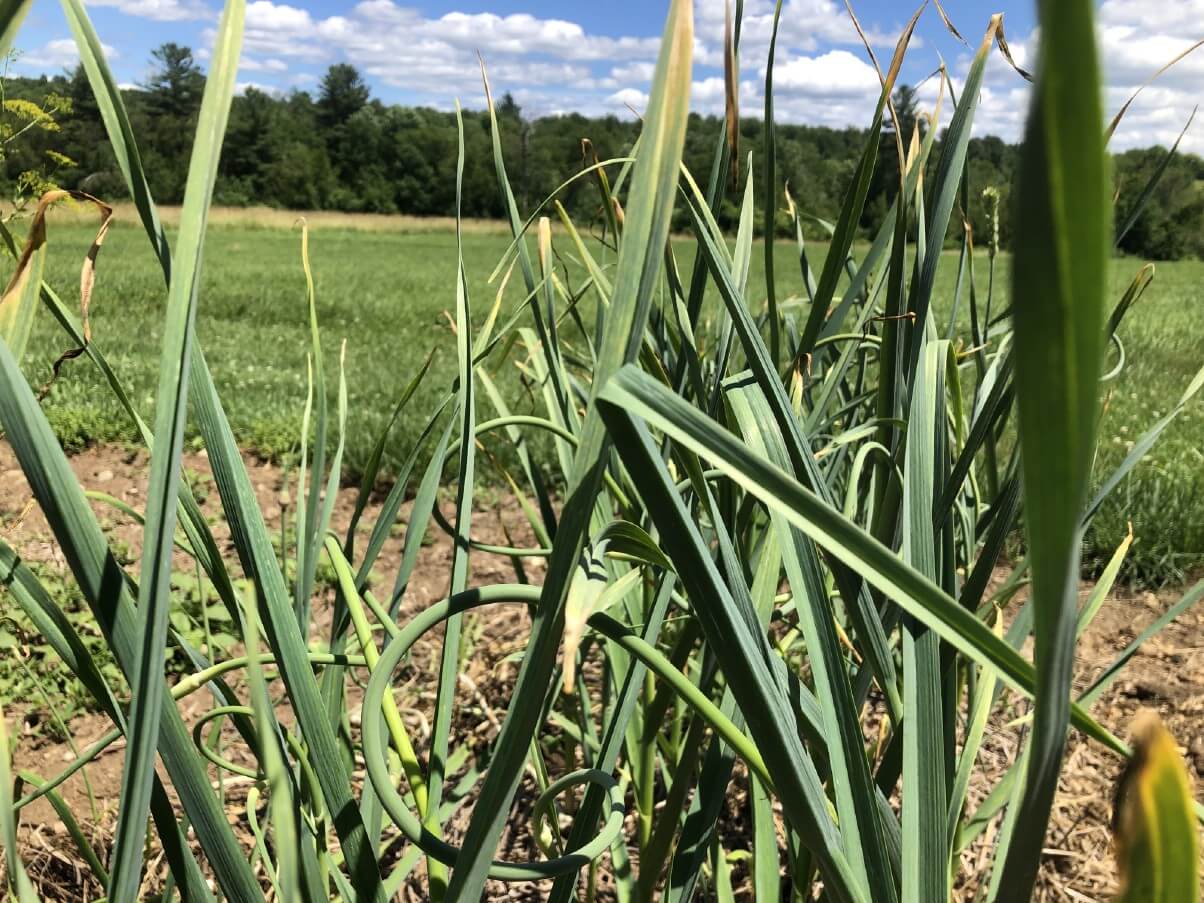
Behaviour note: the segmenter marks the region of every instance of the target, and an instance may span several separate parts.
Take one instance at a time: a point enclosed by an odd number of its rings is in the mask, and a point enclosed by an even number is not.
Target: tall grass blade
[[[192,357],[191,383],[200,429],[208,448],[216,482],[242,564],[254,580],[269,616],[263,620],[308,747],[356,889],[380,899],[380,878],[374,856],[366,849],[364,826],[350,793],[346,772],[332,728],[323,707],[279,567],[264,520],[200,348]],[[100,43],[79,0],[63,0],[90,82],[101,109],[109,138],[166,278],[170,279],[171,259],[120,94],[100,50]],[[204,819],[189,813],[202,841],[221,847],[223,863],[213,869],[221,885],[242,880],[244,875],[257,888],[246,859],[239,851],[232,862],[224,857],[226,838],[233,839],[223,814],[202,777],[205,798],[193,804],[217,809],[219,822],[212,822],[206,807]],[[174,743],[177,729],[184,744],[192,746],[173,706],[170,736]],[[178,791],[193,790],[194,782],[172,776]],[[236,899],[254,899],[254,894],[230,893]]]
[[[81,62],[93,91],[117,165],[122,173],[151,244],[164,271],[165,280],[169,281],[171,252],[157,210],[151,197],[134,134],[125,107],[120,89],[106,62],[102,44],[87,14],[84,0],[60,0],[74,38]]]
[[[306,641],[301,634],[275,551],[254,491],[202,354],[197,348],[194,399],[199,429],[206,443],[223,510],[230,525],[232,540],[244,569],[256,587],[265,632],[278,664],[328,810],[343,849],[353,887],[367,898],[383,900],[376,857],[366,844],[365,823],[351,793],[350,778],[332,725],[308,659]]]
[[[864,736],[835,626],[837,617],[829,596],[820,557],[814,543],[777,512],[771,512],[777,541],[781,549],[788,582],[798,602],[797,609],[821,709],[843,847],[864,888],[873,888],[875,899],[892,900],[897,898],[864,745]],[[786,468],[790,461],[779,432],[770,427],[772,416],[762,394],[754,388],[743,388],[733,391],[730,400],[750,451]]]
[[[909,383],[918,364],[938,267],[952,211],[959,189],[988,56],[999,35],[1002,24],[1002,15],[994,15],[991,20],[983,40],[972,61],[961,96],[944,137],[935,180],[931,207],[921,221],[928,236],[927,246],[923,248],[922,265],[917,261],[919,279],[913,283],[909,308],[916,316],[908,347],[910,351],[904,372]]]
[[[568,494],[530,641],[513,694],[518,703],[509,708],[497,742],[497,752],[484,781],[448,891],[450,900],[477,900],[483,888],[491,853],[500,837],[531,738],[542,715],[542,701],[549,689],[563,627],[565,594],[586,539],[601,480],[607,443],[595,404],[589,405],[572,471],[568,475]],[[614,371],[638,354],[669,228],[686,128],[693,39],[692,5],[684,0],[674,0],[669,13],[631,185],[614,285],[591,388],[591,402]]]
[[[725,258],[725,249],[713,237],[719,228],[701,200],[695,187],[688,200],[690,212],[696,224],[696,233],[700,239],[698,256],[705,259],[737,335],[742,343],[748,364],[763,393],[773,420],[780,430],[790,461],[790,467],[832,510],[838,510],[832,491],[822,475],[803,433],[803,428],[775,368],[769,358],[768,351],[735,283],[733,273]],[[838,565],[834,570],[844,598],[853,600],[860,622],[858,626],[867,638],[869,661],[889,698],[894,687],[894,669],[887,653],[887,642],[877,614],[857,574]]]
[[[1079,704],[1085,707],[1090,707],[1120,674],[1123,667],[1140,649],[1143,644],[1204,598],[1204,580],[1190,588],[1179,600],[1143,629],[1093,681],[1079,698]]]
[[[260,746],[256,751],[268,786],[268,804],[273,830],[273,846],[276,854],[277,874],[273,875],[273,884],[281,900],[302,899],[298,854],[300,850],[296,812],[292,798],[292,789],[281,745],[278,741],[280,727],[275,716],[259,656],[260,628],[254,605],[248,606],[244,639],[248,662],[247,674],[251,700]]]
[[[0,424],[133,697],[128,711],[70,608],[0,539],[0,588],[114,725],[48,780],[19,776],[1,832],[12,882],[18,814],[37,799],[52,804],[109,898],[334,899],[381,902],[417,887],[438,903],[480,900],[488,882],[552,881],[550,900],[593,899],[609,882],[618,901],[735,899],[741,879],[760,898],[821,896],[836,903],[945,900],[953,893],[963,852],[1006,810],[980,897],[1021,901],[1031,896],[1069,725],[1123,758],[1133,754],[1087,712],[1146,641],[1204,597],[1197,585],[1152,624],[1072,703],[1073,642],[1100,610],[1136,539],[1125,537],[1084,606],[1078,609],[1079,543],[1108,541],[1092,517],[1204,388],[1204,369],[1119,462],[1097,467],[1098,390],[1128,363],[1116,328],[1153,280],[1153,264],[1141,267],[1110,313],[1102,308],[1113,235],[1089,0],[1040,0],[1041,63],[1021,161],[1011,306],[1001,301],[993,240],[985,297],[976,284],[974,236],[965,224],[951,307],[936,324],[937,276],[954,208],[972,211],[970,137],[994,47],[1016,68],[997,15],[971,59],[949,128],[939,127],[946,72],[925,132],[901,133],[893,93],[920,13],[907,22],[885,73],[850,6],[847,11],[879,76],[880,94],[832,223],[781,194],[773,72],[784,3],[774,3],[764,84],[763,160],[750,155],[742,200],[735,197],[742,0],[724,8],[725,118],[703,141],[712,154],[704,192],[686,167],[694,37],[692,0],[671,0],[645,118],[630,156],[603,161],[586,140],[576,172],[527,212],[502,158],[512,122],[497,112],[482,62],[494,174],[510,237],[492,277],[495,302],[474,332],[461,212],[471,149],[484,146],[457,105],[455,373],[412,432],[393,486],[379,508],[371,497],[431,360],[404,389],[367,459],[347,531],[331,532],[351,411],[342,355],[335,444],[306,229],[301,236],[312,376],[303,419],[295,524],[272,533],[194,331],[202,245],[235,72],[244,0],[227,0],[201,113],[174,266],[120,91],[81,0],[61,0],[114,155],[168,287],[154,429],[88,331],[88,311],[71,312],[44,279],[45,235],[37,230],[0,306]],[[96,368],[152,455],[147,510],[81,487],[18,365],[39,298]],[[501,724],[461,669],[464,614],[503,601],[531,628],[506,662],[522,662]],[[111,863],[81,833],[58,788],[127,734],[116,844]],[[442,643],[428,743],[416,752],[395,681],[416,642],[438,628]],[[1031,701],[1019,754],[970,815],[985,738],[1007,688]],[[480,453],[494,466],[536,539],[473,537]],[[188,402],[207,451],[222,520],[203,509],[180,474]],[[1130,895],[1155,895],[1158,814],[1148,806],[1130,822]],[[543,858],[495,861],[525,775],[538,793],[533,833]],[[776,208],[783,198],[798,235],[803,296],[782,299],[774,281]],[[414,608],[431,521],[450,543],[447,598]],[[143,526],[140,579],[119,564],[94,510],[99,504]],[[483,753],[462,742],[455,702],[461,683],[477,695],[499,735]],[[170,604],[182,575],[200,596],[204,653]],[[412,491],[391,595],[373,578]],[[471,557],[507,560],[517,582],[469,587]],[[750,801],[745,844],[721,835],[733,793]],[[817,282],[805,257],[804,223],[832,239]],[[992,579],[1021,521],[1027,552],[1000,587]],[[176,703],[194,692],[211,700],[191,739]],[[158,846],[170,872],[160,888],[142,879],[142,858]],[[0,0],[0,39],[7,41],[30,3]],[[883,199],[874,193],[881,141],[898,151]],[[1173,157],[1159,159],[1119,234],[1135,220]],[[441,837],[469,795],[476,798],[458,847]],[[249,653],[233,655],[209,629],[215,610]],[[312,646],[313,614],[333,596],[326,648]],[[1147,731],[1127,786],[1152,785]],[[581,191],[601,207],[587,231],[569,216]],[[867,249],[856,245],[867,211],[891,202]],[[752,268],[758,217],[764,234],[765,307]],[[163,661],[173,647],[193,672],[169,683]],[[1204,810],[1176,792],[1175,818],[1204,820]],[[348,680],[368,679],[359,711],[348,711]],[[692,248],[668,237],[680,216],[693,231]],[[318,576],[324,552],[337,581],[330,595]],[[1106,340],[1119,348],[1115,368],[1100,376]],[[246,842],[231,828],[237,806],[245,804]],[[735,229],[720,227],[732,200],[741,201]],[[960,334],[967,285],[970,348]],[[253,783],[232,796],[229,772]],[[479,419],[478,390],[497,416]],[[182,557],[196,576],[171,574]]]
[[[783,802],[783,814],[818,859],[832,893],[840,900],[871,899],[862,864],[846,854],[844,841],[831,816],[813,756],[801,745],[799,723],[791,703],[787,672],[771,652],[726,530],[722,528],[714,500],[695,467],[695,484],[716,534],[721,560],[717,566],[695,523],[683,505],[647,431],[627,417],[618,417],[608,403],[603,408],[612,433],[660,531],[666,551],[672,558],[734,700],[753,734],[758,748],[775,780],[775,790]],[[730,577],[726,582],[720,574],[719,566]]]
[[[1204,386],[1204,368],[1200,369],[1169,412],[1161,417],[1145,431],[1128,451],[1122,461],[1098,486],[1086,507],[1083,519],[1084,523],[1089,522],[1106,499],[1153,447],[1164,432],[1179,416],[1194,397]]]
[[[462,115],[457,103],[456,234],[456,327],[459,390],[456,415],[460,440],[456,493],[455,530],[450,579],[450,594],[460,593],[467,586],[475,470],[475,391],[471,311],[464,263],[460,215],[463,188],[464,148],[464,127]],[[428,794],[427,828],[438,834],[440,828],[437,813],[442,800],[453,708],[460,669],[462,615],[455,615],[448,619],[441,649],[427,786]],[[446,870],[432,858],[427,861],[432,873],[430,890],[433,899],[440,900],[446,885]]]
[[[317,314],[316,293],[310,263],[308,226],[302,223],[301,260],[305,278],[307,307],[310,333],[311,391],[307,403],[301,439],[301,456],[298,473],[296,531],[296,575],[294,607],[302,631],[308,630],[315,575],[328,517],[323,518],[322,485],[327,449],[328,423],[328,397],[324,360]],[[327,512],[333,505],[333,492],[341,475],[338,461],[332,462],[331,475],[332,484],[327,487],[326,506]],[[311,411],[314,417],[312,446],[309,430]],[[307,460],[312,447],[312,461]]]
[[[776,216],[778,208],[778,188],[776,144],[773,98],[773,74],[779,25],[782,8],[782,0],[778,0],[775,6],[765,74],[763,123],[764,131],[764,197],[763,220],[765,285],[766,289],[770,355],[776,366],[781,364],[780,314],[778,308],[776,291],[774,257],[776,234]]]
[[[1180,143],[1190,128],[1198,109],[1198,105],[1193,110],[1184,126],[1170,148],[1163,156],[1158,165],[1127,211],[1124,221],[1116,230],[1115,243],[1118,246],[1140,217],[1151,198],[1156,188],[1176,154]]]
[[[798,356],[811,354],[825,321],[848,255],[854,241],[871,183],[872,175],[877,159],[883,118],[910,40],[923,10],[922,5],[908,22],[898,40],[890,67],[883,78],[879,99],[852,182],[843,200],[809,314],[800,339]]]
[[[9,282],[0,298],[0,337],[7,343],[18,363],[23,360],[32,328],[47,254],[45,220],[46,205],[44,201],[39,203],[32,222],[28,239]]]
[[[179,242],[181,265],[175,270],[170,283],[159,374],[155,425],[156,439],[151,455],[138,608],[142,631],[137,671],[131,682],[132,691],[121,794],[122,803],[116,828],[108,894],[114,899],[133,899],[139,886],[160,715],[165,697],[163,666],[167,635],[172,561],[191,354],[205,228],[241,50],[245,4],[240,0],[230,0],[223,13],[201,108],[186,191]]]
[[[618,684],[616,699],[599,745],[599,750],[593,767],[608,772],[616,766],[647,670],[641,661],[631,659]],[[580,849],[595,833],[605,800],[604,793],[587,790],[566,841],[566,850]],[[644,621],[641,639],[650,645],[655,645],[676,583],[675,576],[664,575],[654,597],[654,602]],[[562,903],[570,899],[578,876],[574,874],[557,878],[549,898],[549,903]]]

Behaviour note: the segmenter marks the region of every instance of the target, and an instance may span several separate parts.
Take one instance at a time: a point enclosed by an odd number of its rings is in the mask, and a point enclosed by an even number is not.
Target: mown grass
[[[1094,519],[1088,540],[1094,564],[1101,567],[1108,553],[1122,538],[1129,520],[1136,536],[1130,556],[1133,577],[1146,582],[1179,579],[1204,564],[1204,407],[1198,398],[1187,405],[1150,454]],[[1101,424],[1101,464],[1109,466],[1120,460],[1146,428],[1169,410],[1204,361],[1200,336],[1204,320],[1204,261],[1159,263],[1153,284],[1119,330],[1126,352],[1126,365],[1116,379]],[[1139,266],[1134,260],[1120,260],[1113,264],[1114,286],[1130,279]]]
[[[455,218],[450,216],[422,216],[403,214],[352,213],[330,210],[312,210],[302,211],[262,206],[216,206],[210,209],[209,222],[210,226],[238,226],[254,229],[289,230],[304,220],[312,230],[341,230],[359,232],[417,233],[448,232],[455,227]],[[477,234],[509,235],[508,226],[501,220],[464,218],[460,223],[462,231]],[[90,209],[78,204],[56,208],[53,216],[68,226],[86,224],[93,214]],[[117,220],[132,224],[139,218],[133,202],[124,201],[113,204]],[[159,205],[161,221],[172,228],[179,225],[182,209],[179,205]]]
[[[337,366],[338,343],[346,338],[350,417],[346,460],[350,477],[358,473],[399,392],[431,349],[438,349],[431,374],[395,428],[391,457],[404,453],[455,374],[453,340],[446,312],[455,306],[447,285],[454,276],[454,234],[435,223],[431,232],[357,227],[343,219],[316,227],[311,239],[311,255],[330,368]],[[210,227],[197,329],[233,426],[245,449],[272,458],[288,458],[298,446],[306,388],[306,356],[309,346],[299,232],[280,219],[245,217]],[[1129,576],[1144,583],[1175,580],[1204,563],[1204,411],[1198,402],[1189,405],[1099,514],[1087,538],[1087,565],[1101,568],[1132,522],[1136,538],[1129,560]],[[1204,261],[1158,263],[1154,281],[1120,328],[1127,364],[1112,386],[1101,431],[1105,438],[1098,470],[1106,473],[1182,391],[1201,364],[1199,336],[1204,325]],[[141,230],[120,215],[101,252],[92,311],[93,336],[130,387],[142,411],[151,412],[164,299],[161,277]],[[53,426],[68,447],[134,438],[129,422],[91,364],[81,359],[67,363],[44,404]],[[476,322],[482,322],[497,293],[487,278],[510,243],[502,231],[479,228],[465,234],[465,261]],[[74,296],[80,261],[95,227],[67,219],[50,225],[48,278],[66,300]],[[24,368],[35,386],[48,379],[50,362],[65,348],[63,333],[48,315],[41,314]],[[793,242],[778,244],[776,274],[779,298],[797,296],[802,289]],[[945,323],[958,267],[952,258],[939,269],[935,296]],[[517,409],[530,404],[511,361],[499,367],[500,384]],[[1112,298],[1118,298],[1142,264],[1128,257],[1112,262]],[[1004,256],[996,264],[996,299],[1009,296],[1009,261]],[[763,285],[763,256],[755,251],[749,285]],[[679,264],[687,274],[693,245],[678,241]],[[523,301],[514,279],[507,293],[503,312]],[[975,268],[980,296],[986,289],[986,254]],[[825,246],[808,246],[813,268],[821,268]],[[566,260],[570,285],[580,285],[583,274]],[[588,292],[581,310],[592,323],[592,294]]]

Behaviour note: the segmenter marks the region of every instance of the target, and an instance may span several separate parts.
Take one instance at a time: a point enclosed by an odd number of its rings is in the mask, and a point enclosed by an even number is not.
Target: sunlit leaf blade
[[[903,871],[903,900],[915,903],[947,897],[945,812],[947,808],[946,763],[943,687],[944,681],[939,634],[910,616],[903,622],[904,721],[903,726],[904,764],[903,785],[906,789],[902,805]],[[935,584],[939,581],[937,531],[933,528],[932,506],[938,470],[938,429],[942,431],[946,421],[944,370],[949,349],[946,341],[931,342],[923,351],[913,387],[906,445],[903,503],[903,559]]]
[[[1076,641],[1086,631],[1111,592],[1134,536],[1130,524],[1128,532],[1107,564],[1078,614],[1076,626]]]

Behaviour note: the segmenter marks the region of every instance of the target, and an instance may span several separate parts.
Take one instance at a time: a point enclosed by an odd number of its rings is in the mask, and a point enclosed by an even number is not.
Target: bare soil
[[[1117,891],[1110,828],[1113,794],[1122,763],[1098,746],[1071,735],[1036,899],[1082,901],[1111,899]],[[1200,729],[1204,703],[1204,611],[1190,611],[1144,647],[1093,710],[1101,722],[1122,737],[1139,709],[1155,708],[1179,742],[1199,788],[1204,769],[1204,736]],[[530,626],[522,606],[498,606],[466,619],[466,647],[453,744],[482,754],[496,736]],[[41,799],[20,812],[20,836],[28,869],[47,900],[91,900],[101,895],[52,807]],[[1107,602],[1079,646],[1075,681],[1084,688],[1146,624],[1176,600],[1175,594],[1119,593]],[[66,563],[32,497],[10,447],[0,442],[0,533],[25,559],[66,569]],[[123,747],[119,740],[86,769],[91,792],[78,774],[59,791],[98,849],[107,849],[120,787]],[[84,487],[105,492],[140,510],[144,503],[147,463],[146,453],[110,446],[88,449],[70,460]],[[5,716],[15,737],[14,766],[50,777],[76,756],[69,745],[32,728],[38,717],[37,701],[4,699]],[[399,699],[416,744],[428,740],[440,637],[432,632],[403,671]],[[488,543],[526,545],[535,543],[520,507],[512,497],[487,491],[477,495],[473,513],[473,537]],[[412,613],[447,594],[451,541],[437,526],[431,526],[402,609]],[[1006,723],[1026,711],[1018,700],[1013,707],[990,724],[969,802],[975,806],[1015,759],[1019,733]],[[278,533],[282,519],[294,516],[280,466],[250,458],[245,461],[271,529]],[[210,515],[219,544],[229,544],[205,454],[185,455],[186,475],[205,512]],[[500,852],[507,859],[539,858],[528,828],[534,787],[525,782]],[[993,855],[994,825],[964,854],[959,896],[970,900]],[[110,506],[97,502],[94,507],[103,527],[136,561],[142,528]],[[505,557],[473,554],[470,585],[516,581],[515,569]],[[735,793],[721,827],[728,849],[746,848],[743,793]],[[106,716],[83,713],[69,724],[78,751],[111,728]],[[400,540],[394,537],[381,556],[374,585],[386,598],[400,562]],[[243,830],[246,780],[226,779],[231,822]],[[335,531],[347,530],[357,490],[342,489],[332,516]],[[543,888],[498,885],[489,889],[489,899],[541,899]],[[463,801],[447,827],[453,843],[467,826],[472,798]],[[183,718],[192,723],[209,705],[200,692],[181,701]],[[316,603],[314,640],[322,640],[330,618],[328,594]],[[526,580],[539,585],[544,575],[541,559],[525,559]],[[361,523],[372,525],[382,499],[374,497]],[[348,692],[353,724],[357,723],[358,689]],[[423,899],[417,883],[405,889],[405,899]],[[163,873],[163,863],[153,861],[150,880]],[[451,516],[451,500],[442,500],[441,511]],[[12,602],[0,593],[0,614]],[[239,760],[232,733],[229,754]],[[408,502],[398,521],[408,522]]]

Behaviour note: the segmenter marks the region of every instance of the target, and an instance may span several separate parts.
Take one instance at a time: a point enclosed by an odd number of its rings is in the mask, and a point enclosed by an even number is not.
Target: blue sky
[[[458,97],[466,107],[481,107],[482,93],[475,60],[477,50],[485,57],[496,92],[511,91],[530,115],[574,111],[629,116],[643,106],[667,0],[612,0],[581,2],[542,0],[364,0],[255,0],[249,4],[241,83],[272,91],[312,90],[329,64],[350,61],[362,70],[377,96],[389,101],[449,107]],[[878,82],[841,0],[785,0],[775,77],[775,105],[782,120],[841,126],[865,124]],[[1107,78],[1106,104],[1112,111],[1161,64],[1204,34],[1204,0],[1103,0],[1100,5],[1100,38]],[[192,46],[204,61],[219,11],[219,0],[90,0],[89,8],[119,80],[132,86],[146,79],[150,49],[167,40]],[[1171,142],[1204,94],[1204,53],[1202,49],[1146,90],[1115,137],[1118,147]],[[1003,11],[1007,38],[1020,62],[1030,61],[1036,43],[1032,0],[944,0],[944,8],[966,39],[976,46],[993,11]],[[705,112],[721,111],[724,0],[695,0],[696,31],[693,108]],[[59,71],[74,64],[74,50],[57,3],[37,2],[17,42],[24,54],[16,69],[23,74]],[[955,84],[964,76],[971,52],[948,33],[931,3],[920,21],[903,73],[903,80],[920,83],[944,61]],[[1026,84],[995,53],[982,96],[977,131],[1013,139],[1018,135],[1027,98]],[[741,104],[750,113],[761,107],[765,57],[772,11],[771,0],[745,0],[745,27],[741,58]],[[880,60],[886,62],[911,9],[896,0],[859,0],[853,4]],[[1204,153],[1204,121],[1189,134],[1186,147]],[[938,81],[928,78],[920,94],[930,105],[936,101]]]

